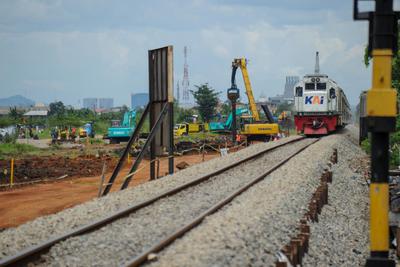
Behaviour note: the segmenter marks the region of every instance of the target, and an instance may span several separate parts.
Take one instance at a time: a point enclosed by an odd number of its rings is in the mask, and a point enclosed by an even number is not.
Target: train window
[[[332,99],[336,98],[335,88],[334,90],[334,88],[330,88],[330,92],[329,90],[330,94],[330,98]]]
[[[302,97],[303,93],[302,87],[298,86],[297,88],[296,86],[296,96],[298,97]]]
[[[326,90],[326,83],[317,83],[317,90]]]
[[[305,90],[315,90],[315,84],[313,83],[305,83]]]

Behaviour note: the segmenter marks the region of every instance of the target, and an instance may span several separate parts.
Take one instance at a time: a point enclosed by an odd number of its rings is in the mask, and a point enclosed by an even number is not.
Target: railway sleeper
[[[338,159],[337,149],[335,148],[328,164],[328,168],[325,168],[320,178],[320,184],[313,194],[308,207],[308,210],[300,221],[300,225],[296,228],[298,233],[297,235],[291,238],[288,244],[284,245],[283,247],[277,255],[285,255],[286,259],[278,256],[279,259],[275,262],[275,267],[285,267],[302,265],[302,260],[304,256],[308,251],[310,234],[310,226],[307,222],[318,222],[318,216],[322,211],[323,206],[328,203],[328,183],[332,183],[332,171],[330,171],[331,164],[336,164]]]

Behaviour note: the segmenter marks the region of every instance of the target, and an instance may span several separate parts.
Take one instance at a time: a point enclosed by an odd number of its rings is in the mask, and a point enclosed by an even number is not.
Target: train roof
[[[306,78],[310,78],[315,77],[328,78],[328,75],[324,74],[315,73],[313,74],[308,74],[303,77]]]

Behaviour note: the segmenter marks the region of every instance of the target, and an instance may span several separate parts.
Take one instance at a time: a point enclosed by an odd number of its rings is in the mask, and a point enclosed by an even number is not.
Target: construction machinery
[[[227,133],[231,131],[233,119],[233,113],[231,112],[227,118],[225,122],[210,122],[209,124],[209,128],[210,132],[221,133]],[[249,114],[249,112],[248,108],[237,108],[236,111],[236,116],[240,116],[238,117],[244,116],[244,114]]]
[[[124,142],[128,141],[134,130],[136,126],[136,111],[132,110],[130,110],[125,112],[123,117],[122,124],[120,120],[113,120],[111,121],[111,125],[108,129],[107,135],[103,138],[108,139],[109,139],[111,143],[115,144],[116,143]]]
[[[251,85],[250,80],[247,69],[247,60],[244,58],[238,58],[233,60],[232,65],[231,85],[231,89],[237,89],[235,78],[237,69],[240,68],[242,73],[244,83],[249,104],[250,114],[246,116],[245,114],[240,117],[240,134],[246,137],[247,141],[252,141],[257,140],[264,141],[268,141],[279,133],[279,128],[278,124],[274,122],[267,106],[263,106],[264,111],[267,119],[266,121],[261,121],[260,117],[253,94]]]
[[[82,138],[89,137],[94,138],[95,134],[93,127],[93,122],[89,122],[84,125],[84,126],[79,128],[79,137]]]
[[[179,123],[181,124],[176,124],[174,128],[174,135],[176,136],[180,136],[187,135],[190,133],[196,133],[209,130],[208,125],[209,124],[197,123]]]

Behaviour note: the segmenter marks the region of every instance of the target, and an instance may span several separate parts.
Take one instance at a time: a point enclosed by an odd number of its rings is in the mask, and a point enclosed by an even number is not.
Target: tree
[[[22,118],[23,114],[21,110],[20,112],[17,108],[18,107],[10,107],[9,115],[13,120],[17,120],[21,118]]]
[[[215,109],[218,104],[219,101],[218,96],[221,92],[216,92],[213,88],[208,85],[208,83],[205,83],[205,84],[198,85],[200,86],[195,85],[196,89],[195,91],[191,90],[190,91],[194,97],[197,105],[197,110],[198,110],[201,117],[204,122],[209,122],[213,116],[215,112]]]
[[[286,103],[283,103],[279,104],[275,113],[276,115],[280,115],[283,111],[289,111],[293,110],[293,104]]]
[[[53,116],[54,115],[60,117],[64,115],[66,110],[64,105],[63,102],[59,101],[51,103],[50,102],[49,109],[49,116]]]
[[[191,120],[193,117],[193,116],[195,113],[193,109],[188,109],[179,107],[175,110],[177,111],[175,116],[173,117],[176,118],[176,122],[180,123],[183,122],[191,122]]]
[[[231,110],[231,104],[228,102],[226,102],[222,104],[221,107],[221,114],[224,115],[228,116],[230,114]]]

